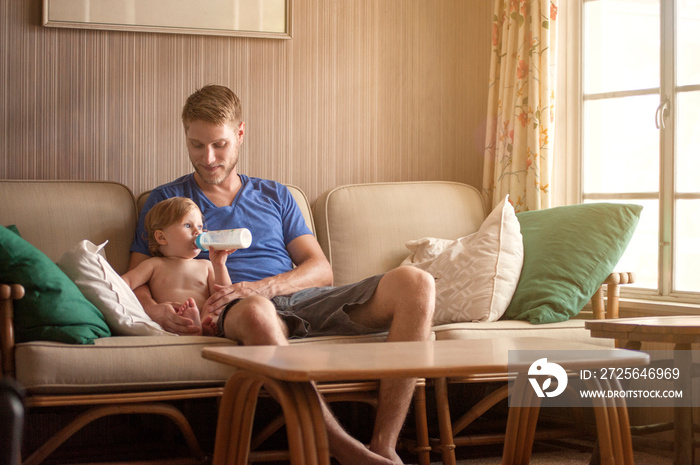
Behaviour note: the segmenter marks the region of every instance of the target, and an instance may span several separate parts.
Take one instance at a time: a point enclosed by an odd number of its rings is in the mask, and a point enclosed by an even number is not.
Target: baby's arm
[[[214,293],[214,284],[222,286],[227,286],[232,284],[226,265],[226,261],[229,255],[237,249],[231,249],[227,250],[210,250],[209,253],[210,261],[213,267],[213,282],[210,275],[209,283],[210,295]]]
[[[230,250],[210,250],[210,260],[208,264],[208,283],[210,296],[217,291],[216,286],[228,286],[232,284],[226,265],[226,260],[229,254],[236,250],[234,249]],[[215,335],[217,330],[217,325],[218,313],[213,313],[208,305],[204,305],[200,310],[201,314],[202,334],[207,335]]]
[[[155,260],[151,258],[140,263],[130,271],[121,276],[127,284],[133,290],[144,284],[148,283],[152,277],[155,266]]]

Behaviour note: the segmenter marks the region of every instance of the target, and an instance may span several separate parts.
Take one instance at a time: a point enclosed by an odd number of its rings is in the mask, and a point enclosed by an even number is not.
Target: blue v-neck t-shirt
[[[228,256],[227,265],[232,282],[256,281],[289,271],[294,267],[286,248],[291,241],[300,236],[312,234],[305,221],[299,207],[286,186],[274,181],[240,175],[242,187],[230,206],[218,207],[212,203],[195,182],[193,174],[188,174],[174,181],[156,188],[150,194],[140,214],[135,237],[130,250],[150,256],[144,222],[146,214],[157,202],[176,196],[191,198],[199,207],[204,216],[204,227],[208,230],[216,230],[240,228],[248,228],[252,235],[252,245],[246,249],[240,249]],[[208,252],[202,251],[197,258],[208,259]]]

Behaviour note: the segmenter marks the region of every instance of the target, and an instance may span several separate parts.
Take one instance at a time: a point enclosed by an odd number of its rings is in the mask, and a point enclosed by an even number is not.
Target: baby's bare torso
[[[214,271],[209,260],[186,259],[158,257],[155,263],[153,274],[149,282],[152,295],[156,302],[174,302],[183,303],[190,297],[194,299],[199,309],[203,308],[205,302],[210,295],[208,280],[209,274]]]

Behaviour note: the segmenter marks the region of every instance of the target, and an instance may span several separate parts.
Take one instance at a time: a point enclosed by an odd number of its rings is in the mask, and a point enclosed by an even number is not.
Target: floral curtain
[[[508,194],[516,212],[541,209],[549,207],[552,142],[554,131],[554,95],[556,68],[556,34],[557,0],[495,0],[494,8],[487,126],[483,184],[486,203],[493,207]]]

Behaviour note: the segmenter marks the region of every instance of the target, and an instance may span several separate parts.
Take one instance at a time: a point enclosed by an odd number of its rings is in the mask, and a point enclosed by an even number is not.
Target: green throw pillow
[[[23,342],[37,340],[45,340],[69,343],[93,344],[96,338],[109,336],[110,332],[102,314],[86,299],[72,281],[45,255],[10,229],[0,226],[0,282],[11,284],[22,284],[25,288],[25,297],[15,302],[14,323],[16,342]]]
[[[624,252],[636,228],[642,208],[640,205],[596,203],[559,207],[517,214],[523,238],[524,252],[524,262],[519,282],[512,300],[503,318],[507,319],[528,320],[534,324],[564,321],[579,313],[617,264]]]

